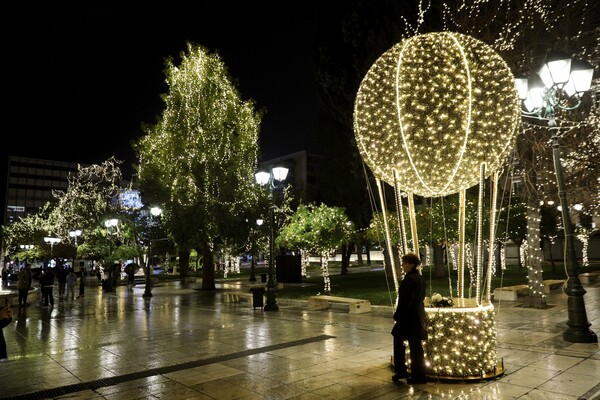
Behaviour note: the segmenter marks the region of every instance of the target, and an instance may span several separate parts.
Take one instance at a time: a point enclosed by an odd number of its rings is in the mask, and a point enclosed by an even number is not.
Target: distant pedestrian
[[[67,299],[66,298],[66,279],[68,274],[68,270],[64,264],[63,266],[63,263],[59,261],[55,267],[56,275],[58,279],[58,284],[59,300]]]
[[[69,271],[66,278],[66,287],[67,287],[65,299],[69,298],[74,301],[75,295],[75,285],[77,281],[77,276],[72,268],[69,268]]]
[[[137,269],[135,263],[131,263],[126,266],[126,270],[128,281],[127,285],[128,289],[132,290],[135,285],[135,273]]]
[[[12,321],[13,312],[10,303],[7,301],[5,306],[0,310],[0,359],[7,359],[7,349],[5,339],[3,333],[3,328],[9,325]]]
[[[85,277],[86,275],[85,268],[84,266],[80,266],[80,279],[79,290],[79,294],[78,298],[80,298],[84,297],[85,289]]]
[[[42,294],[43,302],[43,306],[54,305],[53,289],[54,283],[54,274],[53,269],[46,265],[44,271],[40,278],[40,285]]]
[[[27,307],[30,305],[27,301],[29,291],[32,286],[32,281],[31,264],[27,262],[24,267],[20,272],[18,278],[19,278],[17,287],[19,294],[19,307]]]

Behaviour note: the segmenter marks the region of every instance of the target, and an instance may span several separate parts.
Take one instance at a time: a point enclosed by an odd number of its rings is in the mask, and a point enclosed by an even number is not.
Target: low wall
[[[0,307],[4,307],[7,299],[12,306],[18,306],[18,290],[8,290],[4,289],[0,291]],[[31,304],[32,302],[37,300],[39,296],[39,288],[34,288],[29,290],[27,302]]]

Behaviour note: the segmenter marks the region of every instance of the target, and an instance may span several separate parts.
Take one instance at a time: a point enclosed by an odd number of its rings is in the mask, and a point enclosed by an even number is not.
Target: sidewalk
[[[350,314],[342,310],[308,311],[303,303],[278,299],[279,312],[254,311],[247,303],[222,303],[223,290],[247,290],[247,282],[219,284],[216,292],[201,292],[198,284],[181,284],[177,282],[154,287],[152,299],[143,299],[144,286],[139,284],[132,292],[121,286],[113,293],[103,293],[101,289],[86,287],[86,297],[72,301],[56,301],[54,307],[44,308],[36,304],[16,311],[13,323],[4,329],[10,359],[0,362],[0,398],[39,399],[306,399],[396,399],[411,398],[458,399],[600,399],[600,344],[564,342],[562,336],[568,316],[566,296],[559,290],[554,290],[547,300],[553,306],[543,311],[520,307],[518,302],[495,302],[498,341],[497,352],[505,367],[505,374],[492,380],[449,383],[435,381],[413,386],[391,382],[390,356],[392,352],[391,307],[379,307],[369,314]],[[600,283],[586,285],[585,306],[591,329],[600,336]]]

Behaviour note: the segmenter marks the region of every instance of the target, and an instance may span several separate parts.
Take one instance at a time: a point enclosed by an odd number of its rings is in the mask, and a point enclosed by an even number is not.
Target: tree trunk
[[[363,266],[362,249],[362,241],[360,240],[358,240],[355,245],[356,246],[357,260],[357,266]]]
[[[440,244],[433,244],[433,260],[435,267],[435,276],[438,278],[444,277],[446,269],[444,263],[444,254],[445,248]]]
[[[328,263],[329,253],[330,252],[326,251],[321,253],[321,259],[322,263],[321,264],[322,274],[324,281],[324,293],[328,295],[331,294],[331,287],[330,276],[328,268]]]
[[[521,270],[523,266],[523,261],[521,257],[521,249],[523,242],[522,240],[514,239],[513,240],[513,244],[514,242],[517,247],[517,250],[519,255],[517,259],[518,259],[518,263],[517,265],[518,271],[522,271]]]
[[[539,205],[535,204],[529,204],[527,208],[527,218],[528,222],[527,229],[527,256],[526,265],[527,263],[529,293],[528,297],[527,306],[534,308],[542,309],[547,307],[543,281],[543,271],[541,262],[542,256],[540,245],[539,227],[540,215]]]
[[[341,270],[340,274],[343,275],[348,274],[350,259],[352,252],[352,245],[344,244],[342,246],[342,255],[341,266]]]
[[[215,290],[215,267],[214,263],[213,252],[210,247],[206,242],[202,247],[203,251],[203,264],[202,285],[201,290]]]
[[[190,250],[184,250],[180,247],[178,251],[179,259],[179,271],[181,279],[184,280],[189,276],[190,252]]]
[[[367,244],[366,249],[366,251],[367,265],[371,265],[370,251],[371,247],[369,244]]]

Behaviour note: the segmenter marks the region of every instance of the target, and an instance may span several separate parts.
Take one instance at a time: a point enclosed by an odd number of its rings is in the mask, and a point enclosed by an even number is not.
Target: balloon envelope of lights
[[[361,156],[376,177],[390,184],[394,182],[394,169],[398,172],[398,187],[424,197],[437,197],[452,194],[479,183],[480,165],[486,162],[488,175],[499,168],[514,141],[520,118],[520,104],[512,73],[502,58],[488,45],[470,36],[449,32],[438,32],[414,36],[394,45],[375,62],[362,81],[355,101],[354,130]]]

